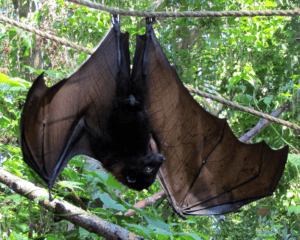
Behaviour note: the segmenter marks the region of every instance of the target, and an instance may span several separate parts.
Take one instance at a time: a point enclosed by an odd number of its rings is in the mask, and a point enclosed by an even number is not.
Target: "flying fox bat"
[[[145,49],[150,48],[147,61],[148,65],[146,79],[148,93],[146,103],[152,126],[159,130],[160,139],[163,145],[155,152],[161,152],[167,159],[158,172],[158,178],[175,210],[184,219],[184,215],[217,215],[233,211],[249,203],[264,197],[272,195],[282,175],[287,158],[288,146],[276,151],[272,150],[265,142],[253,144],[244,144],[235,137],[225,119],[220,119],[210,114],[197,103],[189,93],[180,80],[175,69],[171,67],[151,27],[150,32],[150,37],[143,35],[137,37],[137,49]]]
[[[77,155],[83,154],[99,160],[107,170],[113,174],[117,180],[129,187],[139,191],[149,187],[154,181],[159,168],[165,159],[161,154],[152,153],[149,136],[155,133],[150,131],[150,124],[145,103],[147,91],[145,81],[148,70],[147,56],[149,51],[147,39],[144,52],[135,51],[132,74],[130,74],[130,62],[128,38],[129,34],[120,32],[120,22],[115,15],[113,21],[113,27],[95,52],[75,73],[50,88],[45,85],[42,73],[34,82],[28,93],[21,118],[21,144],[24,161],[48,184],[50,200],[52,200],[51,191],[55,181],[71,158]],[[147,32],[146,37],[151,36]]]
[[[137,36],[136,48],[131,77],[129,77],[129,65],[128,34],[122,34],[115,25],[100,46],[87,62],[73,75],[49,89],[44,84],[40,75],[29,91],[21,120],[22,138],[22,148],[25,161],[52,187],[55,180],[72,156],[83,154],[96,158],[124,184],[137,190],[136,183],[140,188],[144,188],[153,182],[159,168],[158,178],[179,216],[190,215],[198,215],[221,214],[232,211],[246,204],[272,194],[282,174],[287,157],[288,147],[276,151],[272,150],[263,142],[251,145],[244,144],[238,141],[224,119],[219,119],[206,112],[191,96],[181,82],[176,72],[170,65],[152,29],[153,21],[148,20],[146,26],[146,35]],[[136,172],[122,169],[143,169],[141,175],[135,176]],[[129,117],[124,113],[133,112]],[[148,170],[151,177],[147,177]]]

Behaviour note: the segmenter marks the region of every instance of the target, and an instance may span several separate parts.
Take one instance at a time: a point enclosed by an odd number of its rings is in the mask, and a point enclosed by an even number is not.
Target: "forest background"
[[[183,83],[242,105],[270,114],[281,107],[285,107],[280,118],[299,125],[300,115],[299,101],[300,77],[299,53],[300,48],[299,16],[271,16],[261,17],[159,18],[154,28],[158,38],[170,62],[177,70]],[[274,122],[251,137],[248,143],[255,143],[263,140],[275,150],[289,144],[290,150],[287,164],[279,185],[272,196],[250,204],[233,213],[220,216],[190,216],[184,221],[174,214],[166,200],[157,203],[130,217],[115,215],[120,211],[127,212],[128,203],[132,205],[162,189],[157,181],[149,190],[138,193],[122,186],[106,173],[92,170],[87,157],[79,156],[71,160],[68,167],[63,172],[54,190],[56,195],[71,201],[70,195],[76,193],[89,211],[124,228],[150,239],[299,239],[300,231],[299,153],[300,147],[299,140],[300,132]],[[18,139],[19,135],[19,122],[26,95],[33,80],[51,63],[51,67],[46,72],[47,85],[50,86],[72,73],[88,57],[87,53],[71,48],[0,21],[0,164],[4,169],[37,185],[46,187],[43,182],[23,161]],[[109,13],[95,10],[62,0],[0,0],[0,14],[91,49],[96,47],[110,28],[111,18]],[[102,238],[62,219],[57,220],[51,212],[0,184],[0,238],[7,239],[100,239]],[[194,11],[257,10],[285,10],[299,7],[299,1],[277,0],[224,0],[200,1],[190,0],[172,1],[168,0],[134,1],[96,0],[99,4],[129,10],[137,10],[172,11]],[[238,138],[254,127],[260,121],[259,117],[230,108],[225,105],[194,95],[195,99],[209,112],[220,118],[226,118],[233,132]],[[135,34],[145,34],[145,18],[121,16],[122,30],[130,33],[130,52],[133,57],[135,42]]]

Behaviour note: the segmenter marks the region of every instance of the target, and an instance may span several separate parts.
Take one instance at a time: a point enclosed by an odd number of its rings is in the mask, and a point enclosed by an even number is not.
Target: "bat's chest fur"
[[[117,98],[115,100],[114,106],[108,120],[108,127],[110,134],[112,143],[111,144],[113,151],[130,156],[143,155],[147,154],[148,147],[150,139],[149,121],[146,109],[143,103],[145,101],[139,101],[132,95],[131,95],[125,99]]]

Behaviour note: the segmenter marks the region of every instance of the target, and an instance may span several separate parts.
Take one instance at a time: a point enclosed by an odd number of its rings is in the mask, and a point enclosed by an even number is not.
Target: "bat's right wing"
[[[23,111],[20,124],[21,132],[21,144],[24,160],[48,185],[50,192],[56,179],[60,174],[70,159],[76,155],[83,154],[97,159],[101,159],[105,152],[106,124],[107,117],[113,105],[116,87],[116,79],[119,71],[125,76],[129,77],[130,70],[129,63],[128,33],[124,34],[121,33],[121,45],[122,53],[118,52],[117,36],[117,31],[112,28],[95,52],[75,73],[50,88],[45,85],[43,75],[38,76],[29,91]],[[127,66],[118,66],[118,54],[121,54],[123,59],[126,59]]]
[[[147,57],[148,67],[147,81],[148,87],[148,109],[150,119],[153,125],[153,129],[157,131],[161,138],[166,160],[160,169],[158,176],[160,182],[178,214],[182,215],[200,215],[223,214],[237,209],[246,204],[272,194],[281,178],[287,158],[288,147],[275,151],[269,148],[265,142],[254,144],[246,144],[239,142],[230,129],[225,119],[220,119],[212,115],[205,110],[196,102],[183,85],[176,72],[170,65],[152,29],[151,30],[150,50]],[[145,45],[145,36],[137,36],[137,45],[142,49]]]

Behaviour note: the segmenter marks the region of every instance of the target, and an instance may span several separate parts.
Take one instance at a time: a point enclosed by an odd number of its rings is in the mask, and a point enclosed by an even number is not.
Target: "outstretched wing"
[[[27,96],[21,119],[21,144],[24,160],[48,185],[50,192],[56,179],[73,156],[81,154],[87,155],[100,160],[105,151],[104,142],[106,133],[102,131],[105,127],[107,116],[112,107],[116,89],[116,79],[120,70],[123,75],[129,76],[129,63],[128,33],[124,34],[121,33],[122,59],[126,58],[127,65],[118,66],[117,61],[118,57],[117,38],[115,29],[113,27],[98,48],[90,58],[72,75],[50,88],[46,87],[42,73],[33,84]]]
[[[148,56],[148,73],[147,77],[148,89],[148,105],[149,116],[154,128],[158,132],[163,143],[164,154],[167,159],[160,169],[158,178],[178,214],[182,215],[200,215],[223,214],[237,209],[246,204],[272,194],[280,179],[287,159],[288,147],[275,151],[269,148],[265,142],[250,145],[239,142],[230,129],[225,119],[220,119],[207,112],[196,102],[183,85],[174,69],[170,65],[152,29],[151,33],[150,48]],[[145,47],[145,36],[137,36],[137,46]]]

